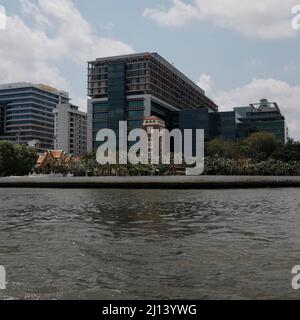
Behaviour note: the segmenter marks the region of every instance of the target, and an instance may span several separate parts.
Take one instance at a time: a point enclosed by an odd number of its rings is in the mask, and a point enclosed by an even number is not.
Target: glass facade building
[[[269,103],[265,98],[259,103],[244,107],[236,108],[232,111],[218,112],[218,106],[209,98],[205,94],[203,90],[168,62],[156,53],[143,53],[98,59],[88,62],[88,113],[87,123],[88,127],[88,151],[96,150],[100,143],[96,141],[96,136],[99,129],[108,128],[114,130],[118,135],[119,121],[127,121],[129,130],[135,128],[143,128],[143,117],[155,116],[160,118],[165,122],[166,128],[170,130],[174,128],[187,129],[205,129],[205,139],[208,141],[218,136],[222,136],[226,139],[233,140],[246,137],[254,131],[264,131],[273,133],[282,141],[286,141],[285,119],[281,114],[276,103]]]
[[[0,104],[0,136],[3,136],[4,134],[4,106],[1,106]]]
[[[286,128],[285,117],[282,115],[277,103],[263,99],[257,104],[252,104],[248,107],[235,108],[236,115],[237,127],[237,138],[244,138],[248,136],[252,133],[256,131],[261,131],[271,133],[275,135],[281,142],[286,142],[287,136],[287,132]]]
[[[210,112],[206,109],[202,110],[187,110],[179,112],[179,127],[181,130],[188,129],[194,129],[192,130],[200,129],[204,129],[205,139],[206,141],[210,141],[218,136],[223,136],[224,138],[233,140],[237,137],[235,116],[235,112]]]
[[[99,129],[106,128],[112,129],[117,133],[120,120],[127,120],[129,129],[135,128],[143,126],[143,118],[149,116],[156,116],[161,118],[165,121],[167,129],[171,129],[179,126],[179,112],[182,110],[188,110],[199,109],[204,110],[217,111],[218,107],[212,100],[207,97],[202,89],[189,79],[172,65],[156,53],[143,53],[137,54],[98,59],[94,61],[88,62],[88,94],[91,99],[88,102],[88,150],[95,150],[99,144],[96,141],[96,135]]]
[[[48,149],[53,149],[54,131],[54,116],[53,112],[57,104],[69,102],[69,97],[68,93],[56,89],[45,85],[37,85],[29,83],[12,83],[14,84],[0,85],[0,104],[2,107],[0,113],[0,123],[2,123],[2,128],[0,132],[0,140],[7,140],[26,144],[35,140],[37,141],[37,152],[43,152]]]
[[[281,142],[285,143],[287,138],[286,129],[285,118],[282,114],[277,104],[273,102],[271,104],[267,99],[262,99],[259,103],[250,105],[246,107],[240,107],[234,108],[234,111],[222,112],[209,112],[209,110],[187,110],[179,112],[179,127],[182,129],[205,129],[205,140],[209,141],[219,136],[229,140],[242,139],[246,138],[254,132],[258,131],[270,133],[274,134]]]

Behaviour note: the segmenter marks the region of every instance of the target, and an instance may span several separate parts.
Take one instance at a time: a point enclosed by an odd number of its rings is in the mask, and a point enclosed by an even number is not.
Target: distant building
[[[36,146],[37,152],[43,152],[48,149],[53,149],[54,129],[54,116],[53,111],[58,103],[66,103],[70,100],[67,92],[61,91],[46,85],[27,83],[21,83],[15,83],[0,85],[0,113],[0,140],[7,140],[18,143],[25,144],[37,140]]]
[[[234,108],[234,111],[220,112],[210,112],[206,109],[200,110],[184,110],[179,113],[179,127],[182,129],[205,129],[205,140],[209,141],[219,136],[229,140],[242,139],[247,137],[256,131],[268,132],[274,134],[280,141],[285,142],[287,137],[287,131],[285,121],[285,117],[282,115],[277,103],[268,101],[267,99],[262,99],[260,103],[252,104],[246,107],[240,107]]]
[[[256,131],[261,131],[270,133],[274,134],[277,138],[283,142],[285,142],[287,138],[287,130],[285,122],[285,118],[282,114],[276,102],[270,102],[266,99],[262,99],[260,103],[252,104],[248,107],[235,108],[236,119],[237,127],[237,138],[244,138],[248,136],[252,133]]]
[[[99,129],[108,128],[113,130],[118,134],[119,121],[127,120],[129,129],[136,128],[142,128],[144,117],[156,116],[165,121],[166,127],[170,129],[177,127],[178,121],[178,114],[181,110],[206,109],[216,113],[218,107],[211,99],[207,97],[202,89],[157,53],[142,53],[97,59],[88,63],[88,96],[91,98],[88,103],[88,150],[95,150],[102,142],[96,142],[96,134]]]
[[[4,111],[5,109],[3,108],[5,107],[0,105],[0,136],[3,136],[4,134],[4,127],[5,121],[4,123],[5,116]]]
[[[79,107],[73,105],[68,103],[69,104],[58,104],[54,110],[55,120],[55,131],[54,148],[58,150],[64,150],[68,154],[73,155],[76,157],[80,157],[84,155],[87,151],[87,113],[79,111]]]

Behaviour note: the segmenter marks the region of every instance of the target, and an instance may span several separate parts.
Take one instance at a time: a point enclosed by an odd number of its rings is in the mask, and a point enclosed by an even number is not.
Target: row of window
[[[100,81],[107,80],[108,78],[108,74],[95,74],[97,75],[93,74],[95,75],[90,75],[88,78],[89,81]]]
[[[48,138],[52,137],[53,139],[53,134],[49,132],[50,130],[48,129],[38,128],[30,126],[27,127],[8,128],[7,127],[6,131],[9,132],[19,133],[21,131],[25,134],[29,133],[33,135],[35,135],[35,137],[41,137]],[[44,132],[46,133],[41,133]]]
[[[47,104],[37,99],[31,99],[21,102],[24,104],[19,104],[19,102],[14,104],[9,104],[6,108],[7,111],[11,111],[14,112],[20,109],[31,107],[36,108],[40,110],[46,111],[50,113],[52,113],[54,108],[56,107],[56,104]]]
[[[110,106],[108,102],[104,102],[102,103],[94,103],[93,107],[93,111],[94,113],[106,111],[110,108]],[[128,101],[127,106],[128,104],[128,108],[132,108],[137,107],[144,108],[144,100],[137,100],[135,101]]]
[[[142,127],[143,123],[143,119],[142,118],[141,119],[137,119],[131,120],[130,118],[127,122],[128,127],[134,128],[135,127]],[[107,121],[104,120],[103,122],[94,122],[93,124],[93,128],[94,130],[99,129],[104,129],[108,128],[108,124]]]
[[[3,94],[3,91],[0,91],[0,100],[11,100],[25,98],[27,99],[36,97],[40,100],[47,102],[47,101],[53,104],[57,104],[59,100],[59,96],[55,95],[54,96],[50,94],[49,95],[43,92],[38,91],[34,90],[27,90],[29,91],[22,92],[18,91],[12,92],[9,94]],[[67,102],[69,98],[61,97],[62,101]]]
[[[148,63],[144,62],[143,63],[139,63],[127,64],[127,69],[130,70],[145,69],[147,69],[149,67]]]
[[[41,125],[32,124],[32,125],[19,126],[15,126],[11,125],[7,127],[6,128],[6,132],[23,132],[34,131],[38,132],[36,134],[37,138],[40,134],[42,136],[41,132],[45,133],[45,137],[52,136],[52,137],[54,136],[54,132],[53,128],[49,128],[45,126],[42,127]]]
[[[22,121],[15,121],[8,123],[7,122],[7,126],[23,125],[27,124],[30,125],[30,124],[42,126],[42,127],[53,128],[54,130],[54,125],[49,124],[45,124],[45,123],[33,120],[26,120]]]
[[[53,114],[52,112],[47,113],[39,111],[36,109],[32,108],[28,108],[28,106],[24,106],[25,108],[26,109],[10,111],[6,113],[7,117],[16,115],[17,114],[29,114],[27,113],[35,114],[47,117],[53,118]]]
[[[128,117],[136,117],[143,118],[144,116],[144,110],[131,110],[129,111],[128,112]]]
[[[148,70],[137,70],[133,71],[128,71],[126,74],[126,78],[131,77],[147,76],[151,75],[150,74],[150,71]]]
[[[32,119],[44,121],[50,121],[48,122],[53,123],[53,119],[51,119],[47,118],[34,115],[21,115],[17,116],[7,116],[6,120],[10,122],[13,121],[15,122],[13,123],[16,123],[15,120]]]

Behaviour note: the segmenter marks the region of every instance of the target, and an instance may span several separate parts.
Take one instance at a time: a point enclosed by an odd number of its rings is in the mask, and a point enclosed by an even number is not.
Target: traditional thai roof
[[[164,120],[158,117],[154,116],[150,116],[148,117],[144,117],[144,121],[155,120],[157,120],[164,121]]]
[[[46,152],[45,154],[39,156],[38,160],[37,158],[37,163],[38,165],[42,165],[47,157],[47,156]]]
[[[42,167],[46,161],[46,160],[50,158],[52,160],[62,160],[66,162],[70,162],[70,158],[69,160],[67,156],[66,158],[66,153],[62,150],[48,150],[42,155],[40,155],[37,161],[37,167]]]

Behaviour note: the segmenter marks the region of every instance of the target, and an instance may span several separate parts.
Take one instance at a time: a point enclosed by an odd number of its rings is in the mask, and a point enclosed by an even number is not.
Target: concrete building
[[[41,84],[35,84],[23,82],[21,83],[15,83],[0,85],[0,117],[0,140],[7,140],[18,143],[27,144],[33,141],[39,141],[35,144],[38,152],[43,152],[48,149],[53,149],[54,129],[54,116],[53,111],[58,103],[69,103],[69,93]]]
[[[87,151],[87,113],[79,111],[79,107],[75,106],[71,104],[67,103],[68,104],[58,104],[54,110],[55,122],[55,131],[54,148],[57,150],[62,150],[68,154],[73,155],[79,157],[83,156]]]
[[[164,59],[157,53],[141,53],[128,55],[105,58],[101,58],[88,62],[88,96],[91,98],[88,103],[88,150],[95,150],[99,144],[96,140],[96,135],[98,130],[104,128],[109,128],[118,133],[119,121],[127,120],[129,129],[140,127],[142,129],[144,117],[156,116],[164,120],[168,129],[177,128],[178,120],[178,112],[182,110],[201,109],[206,109],[216,113],[218,106],[210,99],[206,96],[204,91],[171,64]]]

